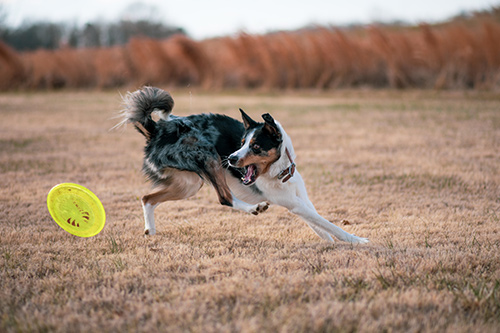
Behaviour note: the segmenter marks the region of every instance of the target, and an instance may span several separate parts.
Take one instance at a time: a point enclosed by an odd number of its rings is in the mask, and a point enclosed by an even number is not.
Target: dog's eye
[[[261,151],[261,147],[259,146],[260,145],[254,144],[252,147],[253,152],[255,153],[259,153]]]

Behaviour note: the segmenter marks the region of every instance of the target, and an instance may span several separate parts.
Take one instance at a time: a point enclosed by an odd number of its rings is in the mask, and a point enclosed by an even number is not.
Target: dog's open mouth
[[[258,172],[257,167],[255,164],[249,164],[245,169],[245,174],[241,179],[244,185],[248,185],[246,186],[253,184],[256,180],[258,176]]]

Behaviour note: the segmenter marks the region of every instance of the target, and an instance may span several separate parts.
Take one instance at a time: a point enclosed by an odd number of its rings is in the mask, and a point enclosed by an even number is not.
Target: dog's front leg
[[[296,171],[294,176],[290,182],[284,183],[279,191],[275,191],[274,189],[270,189],[271,202],[287,208],[291,212],[299,216],[322,238],[329,241],[333,241],[330,235],[332,235],[342,241],[353,243],[367,243],[368,239],[355,236],[346,232],[342,229],[324,218],[318,214],[314,206],[308,197],[305,184],[299,172]]]
[[[333,239],[330,234],[317,227],[317,226],[305,220],[309,226],[318,236],[327,241],[332,242],[333,242]]]
[[[269,204],[266,202],[262,202],[254,205],[246,203],[235,196],[228,185],[225,175],[226,175],[225,169],[223,168],[220,160],[208,161],[205,166],[206,169],[205,174],[206,178],[213,186],[217,194],[221,204],[256,215],[267,210]]]
[[[369,239],[358,237],[348,233],[339,227],[335,225],[318,214],[314,206],[308,197],[304,181],[298,171],[294,174],[294,182],[288,184],[289,187],[286,192],[289,195],[275,195],[276,199],[276,203],[286,208],[291,212],[299,216],[322,238],[329,241],[333,241],[330,235],[332,235],[342,241],[353,243],[367,243]]]
[[[269,202],[262,202],[254,205],[250,204],[247,203],[237,198],[233,195],[232,199],[233,201],[233,208],[244,211],[251,214],[256,215],[263,212],[267,210],[269,206]]]
[[[341,228],[335,225],[318,214],[316,210],[308,205],[304,200],[299,197],[296,197],[293,205],[289,205],[287,208],[293,213],[299,216],[305,220],[314,230],[318,229],[322,231],[330,234],[334,236],[339,240],[351,243],[367,243],[369,239],[358,237],[348,233]]]

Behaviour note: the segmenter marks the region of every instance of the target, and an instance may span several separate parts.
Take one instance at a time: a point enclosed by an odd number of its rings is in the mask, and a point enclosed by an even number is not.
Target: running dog
[[[319,215],[308,197],[304,182],[294,163],[295,155],[291,140],[279,122],[275,121],[270,114],[262,114],[263,122],[254,121],[241,108],[242,122],[224,115],[214,114],[201,114],[179,117],[171,114],[174,102],[169,93],[156,87],[144,87],[124,97],[125,108],[122,112],[123,119],[117,126],[130,123],[147,138],[144,150],[143,173],[157,186],[157,191],[143,197],[142,202],[145,221],[145,234],[154,235],[156,231],[154,216],[154,209],[162,202],[187,198],[195,195],[206,181],[214,187],[221,204],[256,215],[268,209],[269,204],[281,205],[302,218],[318,236],[325,240],[332,242],[332,235],[339,240],[352,243],[367,243],[368,239],[355,236],[346,232]],[[153,112],[158,114],[159,119],[153,121]]]

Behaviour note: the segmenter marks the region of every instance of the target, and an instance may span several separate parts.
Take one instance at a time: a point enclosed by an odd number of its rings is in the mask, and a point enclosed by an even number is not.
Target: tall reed
[[[178,35],[165,40],[134,38],[127,45],[96,49],[75,49],[65,48],[53,51],[41,50],[24,53],[17,53],[4,44],[0,42],[0,90],[22,87],[33,89],[96,87],[105,88],[117,86],[153,84],[185,87],[198,86],[208,89],[241,88],[274,89],[301,89],[305,88],[326,89],[360,86],[402,88],[473,89],[499,89],[500,83],[500,22],[490,17],[482,17],[476,21],[465,23],[461,21],[433,26],[423,24],[416,27],[399,27],[371,26],[346,29],[319,26],[290,32],[278,32],[261,35],[251,35],[244,33],[238,35],[197,41]]]

